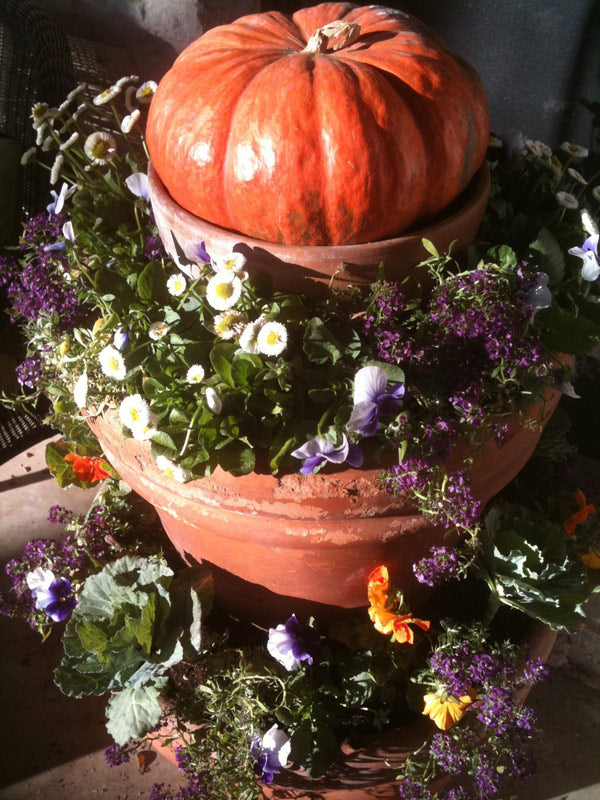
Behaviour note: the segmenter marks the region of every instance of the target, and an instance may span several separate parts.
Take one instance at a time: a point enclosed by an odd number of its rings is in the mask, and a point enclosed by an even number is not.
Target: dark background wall
[[[467,60],[478,70],[487,94],[493,130],[499,133],[512,128],[520,128],[526,136],[556,145],[566,139],[591,148],[599,146],[595,141],[597,133],[592,116],[580,103],[580,98],[600,103],[600,0],[393,0],[379,4],[412,12],[442,36],[449,48]],[[262,0],[262,10],[278,10],[287,13],[316,3],[290,0]]]

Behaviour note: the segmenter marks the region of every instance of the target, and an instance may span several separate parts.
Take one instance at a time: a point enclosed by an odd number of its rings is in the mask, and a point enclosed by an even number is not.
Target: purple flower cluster
[[[35,389],[41,377],[41,361],[38,359],[27,358],[16,367],[15,371],[17,375],[17,382],[22,386],[31,389]]]
[[[447,528],[458,526],[468,528],[476,526],[481,516],[482,506],[481,502],[475,499],[472,490],[468,473],[462,469],[452,473],[448,473],[444,493],[438,500],[437,522]]]
[[[414,781],[410,778],[404,778],[398,785],[399,796],[401,800],[430,800],[431,794],[427,788],[423,785],[422,781],[418,780]]]
[[[480,800],[485,800],[496,797],[497,794],[502,784],[502,775],[497,769],[490,756],[487,752],[480,752],[479,762],[475,768],[473,778],[473,787],[477,793],[476,797]]]
[[[145,257],[149,261],[157,260],[164,256],[165,254],[164,248],[161,240],[159,236],[150,236],[145,239],[143,252]]]
[[[459,276],[433,291],[429,306],[430,319],[439,326],[442,341],[446,342],[458,339],[476,340],[487,356],[490,367],[501,367],[507,378],[521,370],[537,369],[544,370],[545,366],[542,353],[534,338],[527,332],[534,310],[529,300],[530,291],[538,279],[538,273],[524,263],[509,277],[487,268],[480,268]]]
[[[434,546],[430,548],[431,555],[422,559],[413,565],[413,571],[417,580],[422,584],[432,587],[461,574],[461,572],[464,562],[459,556],[457,552],[445,546],[440,547]]]
[[[505,733],[512,724],[515,709],[514,704],[513,692],[508,688],[504,686],[492,686],[487,689],[483,698],[477,708],[476,712],[478,720],[487,727],[499,734]]]
[[[60,231],[64,218],[60,215],[41,214],[31,220],[25,229],[20,246],[23,250],[32,248],[33,254],[22,264],[12,257],[0,257],[0,285],[6,285],[8,298],[17,313],[27,320],[36,319],[43,314],[48,314],[56,317],[62,329],[71,329],[80,321],[81,315],[77,294],[65,277],[68,270],[68,263],[65,255],[58,251],[48,249],[61,235]]]
[[[105,763],[110,767],[115,767],[125,763],[128,763],[130,759],[130,754],[127,748],[114,743],[105,749],[104,756]]]

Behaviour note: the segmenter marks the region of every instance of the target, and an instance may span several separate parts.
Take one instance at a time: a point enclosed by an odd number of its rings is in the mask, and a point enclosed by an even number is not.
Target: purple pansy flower
[[[125,179],[126,184],[131,193],[138,197],[140,197],[147,201],[149,200],[149,191],[148,176],[142,172],[137,172],[132,174]]]
[[[130,338],[128,332],[123,329],[122,327],[118,327],[115,331],[113,338],[113,345],[117,350],[122,351],[127,348],[130,342]]]
[[[570,248],[567,252],[582,259],[583,263],[581,271],[581,276],[588,281],[594,281],[600,277],[600,258],[598,253],[599,233],[589,235],[581,248],[577,247]]]
[[[199,260],[207,264],[211,263],[211,259],[207,252],[205,248],[205,243],[206,242],[202,241],[196,245],[196,255]]]
[[[319,635],[315,629],[307,625],[301,625],[293,613],[284,624],[280,624],[275,628],[270,628],[267,645],[268,652],[289,671],[296,669],[303,660],[309,664],[313,664],[313,657],[311,653],[319,643]]]
[[[45,612],[54,622],[60,622],[67,618],[77,604],[77,600],[71,595],[72,586],[69,580],[62,577],[56,578],[51,570],[39,568],[28,574],[26,581],[35,599],[36,608]]]
[[[337,446],[325,439],[320,437],[314,438],[295,450],[291,454],[294,458],[305,459],[300,471],[303,475],[310,475],[327,461],[336,464],[341,464],[347,461],[350,466],[357,468],[363,464],[363,454],[359,447],[348,442],[347,437],[343,433],[341,445]]]
[[[548,287],[549,276],[543,272],[538,272],[535,277],[535,282],[531,287],[527,295],[526,301],[533,309],[533,316],[539,310],[550,306],[552,302],[552,294]]]
[[[291,744],[288,736],[274,724],[263,736],[261,741],[258,736],[254,737],[251,745],[252,753],[256,757],[255,771],[261,781],[271,783],[274,775],[279,773],[287,764],[291,749]]]
[[[356,431],[366,438],[375,434],[379,425],[379,414],[388,415],[394,414],[399,410],[405,390],[404,383],[395,384],[387,391],[387,374],[382,368],[375,366],[367,366],[360,369],[356,374],[354,384],[354,407],[349,421],[346,426],[348,431]]]
[[[72,223],[69,219],[62,225],[62,234],[64,239],[48,245],[43,248],[45,252],[53,252],[62,251],[66,249],[65,239],[66,240],[73,244],[75,243],[75,235]]]
[[[49,191],[52,197],[52,202],[47,207],[47,211],[50,216],[60,214],[64,206],[65,201],[71,197],[77,191],[77,186],[73,186],[69,187],[67,183],[63,182],[59,193],[53,190]]]

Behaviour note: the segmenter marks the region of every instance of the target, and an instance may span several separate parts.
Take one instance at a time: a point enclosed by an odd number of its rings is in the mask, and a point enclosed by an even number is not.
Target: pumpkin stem
[[[317,29],[311,36],[306,46],[302,52],[309,53],[323,53],[328,50],[335,51],[339,50],[353,43],[360,36],[361,28],[360,24],[345,22],[341,20],[337,20]]]

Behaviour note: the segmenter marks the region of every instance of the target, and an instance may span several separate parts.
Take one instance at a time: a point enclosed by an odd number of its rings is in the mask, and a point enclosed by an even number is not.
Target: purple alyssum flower
[[[600,276],[600,257],[598,251],[598,247],[600,235],[596,233],[590,235],[585,241],[581,247],[573,247],[568,250],[569,253],[582,259],[583,263],[581,270],[581,277],[590,282],[597,280]]]
[[[261,738],[255,736],[251,743],[251,750],[256,760],[255,765],[255,771],[261,781],[269,783],[273,781],[273,776],[280,773],[281,769],[285,767],[288,761],[291,749],[291,744],[288,736],[274,724]]]
[[[293,457],[305,460],[299,471],[306,476],[311,474],[327,462],[338,464],[346,462],[352,467],[357,468],[363,464],[363,453],[357,445],[350,444],[344,433],[340,445],[335,445],[323,437],[316,437],[290,453]]]
[[[399,411],[405,391],[404,383],[393,384],[386,392],[388,379],[385,370],[376,366],[365,366],[356,373],[354,383],[354,408],[346,427],[349,432],[355,431],[366,437],[374,435],[379,427],[379,415],[390,415],[395,414]]]
[[[267,648],[269,654],[289,671],[296,669],[303,660],[309,664],[313,664],[313,654],[319,642],[319,636],[316,630],[308,625],[301,625],[298,621],[295,614],[292,614],[285,623],[269,629]]]

